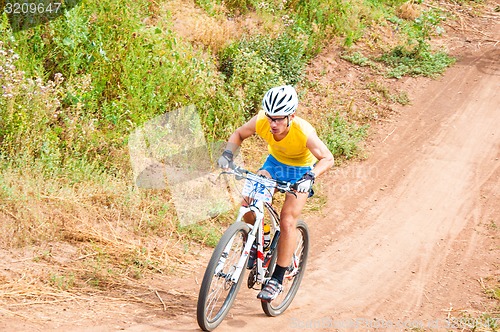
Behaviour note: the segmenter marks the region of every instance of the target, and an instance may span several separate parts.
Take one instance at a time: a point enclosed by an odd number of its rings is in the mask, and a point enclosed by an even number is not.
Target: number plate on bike
[[[276,186],[275,181],[259,176],[248,174],[242,192],[243,196],[248,196],[261,201],[271,203],[273,194],[275,186]]]

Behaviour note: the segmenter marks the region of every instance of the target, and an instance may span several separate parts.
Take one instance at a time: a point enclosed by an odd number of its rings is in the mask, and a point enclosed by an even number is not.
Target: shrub
[[[286,32],[275,38],[260,35],[233,43],[221,51],[219,56],[220,62],[220,71],[224,74],[228,89],[241,99],[247,116],[253,113],[260,105],[262,97],[266,90],[273,86],[284,84],[296,85],[302,78],[304,66],[307,60],[303,43]]]
[[[399,78],[405,75],[419,76],[428,76],[432,77],[442,73],[448,66],[456,61],[446,53],[441,51],[433,52],[429,41],[433,35],[442,33],[442,29],[439,25],[443,19],[442,13],[435,10],[430,10],[423,13],[408,25],[405,21],[396,20],[397,24],[402,26],[407,36],[407,41],[403,44],[397,46],[387,53],[382,55],[378,60],[383,62],[389,66],[388,76]]]
[[[50,168],[63,167],[61,163],[70,162],[70,158],[93,160],[113,173],[129,168],[125,146],[129,132],[155,116],[193,103],[198,109],[209,140],[214,140],[225,135],[235,127],[242,118],[233,116],[231,110],[241,109],[241,105],[228,94],[217,74],[215,65],[189,44],[179,41],[168,25],[160,22],[152,27],[144,23],[143,17],[148,14],[148,1],[136,1],[127,5],[115,0],[100,2],[90,0],[92,5],[76,7],[50,23],[14,33],[10,30],[5,15],[2,20],[0,41],[16,52],[16,73],[24,73],[17,81],[4,76],[6,90],[2,91],[1,112],[9,112],[15,115],[2,124],[1,137],[4,144],[0,147],[0,151],[13,158],[12,151],[20,151],[15,147],[22,144],[24,137],[32,143],[23,145],[31,159],[46,160],[46,156],[52,156]],[[31,92],[22,86],[29,83],[28,77],[39,77],[33,80],[44,93],[35,100],[24,98]],[[12,89],[15,93],[14,100],[9,103],[6,97]],[[57,105],[53,106],[43,104],[49,99],[57,101]],[[56,84],[56,75],[66,79]],[[10,104],[18,108],[13,113]],[[26,135],[28,130],[32,137]]]
[[[389,53],[384,55],[378,59],[389,65],[390,68],[387,73],[389,77],[400,78],[406,75],[417,76],[424,76],[433,77],[440,74],[451,64],[456,61],[445,52],[437,52],[433,53],[426,49],[421,48],[410,51],[401,46],[398,46]]]
[[[61,85],[63,78],[61,74],[57,74],[54,81],[43,82],[40,78],[35,79],[27,78],[24,72],[17,69],[15,64],[20,57],[11,49],[6,49],[4,43],[0,41],[0,119],[0,137],[1,147],[0,152],[5,159],[12,160],[20,158],[28,161],[41,160],[47,165],[48,169],[55,169],[60,166],[63,156],[60,149],[62,129],[58,120],[58,112],[60,105]]]

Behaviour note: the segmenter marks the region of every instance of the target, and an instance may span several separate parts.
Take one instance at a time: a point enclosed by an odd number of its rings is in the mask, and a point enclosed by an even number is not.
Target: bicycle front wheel
[[[206,269],[199,293],[197,308],[197,320],[200,328],[206,331],[210,331],[216,328],[222,321],[229,311],[240,287],[245,270],[244,268],[237,282],[232,282],[231,279],[248,238],[249,226],[243,222],[238,222],[231,225],[224,233],[214,251]]]
[[[261,301],[262,308],[266,315],[274,317],[280,315],[289,307],[299,288],[305,269],[308,255],[309,243],[309,235],[307,225],[304,221],[299,220],[297,224],[298,235],[297,236],[297,245],[293,255],[292,262],[285,275],[283,282],[283,291],[279,294],[277,298],[270,302]],[[274,266],[270,269],[273,270]],[[277,251],[275,253],[276,256]]]

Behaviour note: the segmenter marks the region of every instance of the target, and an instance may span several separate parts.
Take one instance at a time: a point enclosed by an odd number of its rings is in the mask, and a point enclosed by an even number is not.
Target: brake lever
[[[290,185],[291,192],[290,190],[289,192],[295,196],[296,199],[297,197],[297,187],[296,183],[294,183]]]
[[[230,172],[232,171],[224,171],[224,170],[220,172],[216,178],[215,181],[210,181],[214,184],[216,184],[219,180],[222,175],[229,174],[234,174],[234,171]]]
[[[278,191],[282,193],[289,193],[293,195],[297,198],[297,196],[296,192],[294,188],[294,184],[290,185],[285,188],[279,188]]]

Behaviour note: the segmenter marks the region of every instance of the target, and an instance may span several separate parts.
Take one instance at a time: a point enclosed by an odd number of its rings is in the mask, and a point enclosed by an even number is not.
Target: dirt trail
[[[292,307],[283,316],[272,319],[264,318],[254,293],[247,290],[242,292],[231,315],[220,327],[219,331],[241,330],[302,328],[320,330],[387,327],[397,329],[404,323],[445,330],[447,314],[459,315],[453,307],[475,304],[466,292],[477,285],[477,279],[498,271],[499,258],[493,253],[485,262],[474,251],[484,243],[485,236],[476,230],[499,217],[500,201],[500,69],[500,49],[486,46],[482,51],[463,58],[439,80],[432,81],[418,92],[413,102],[396,121],[388,124],[371,151],[371,156],[364,162],[335,171],[330,180],[330,207],[319,220],[308,220],[316,241],[304,280]]]

